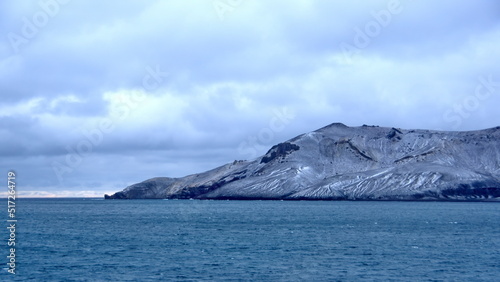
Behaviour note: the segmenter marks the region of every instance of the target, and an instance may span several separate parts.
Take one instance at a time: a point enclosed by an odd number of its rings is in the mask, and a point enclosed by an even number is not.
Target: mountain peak
[[[326,129],[339,128],[349,128],[349,127],[342,123],[338,122],[334,123],[332,123],[328,125],[317,130],[317,131],[321,131]]]

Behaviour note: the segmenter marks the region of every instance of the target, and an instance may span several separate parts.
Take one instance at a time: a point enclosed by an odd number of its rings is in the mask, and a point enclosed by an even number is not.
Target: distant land
[[[126,187],[123,191],[110,195],[105,195],[105,199],[209,199],[272,200],[416,200],[461,201],[500,201],[500,127],[476,131],[452,132],[425,130],[410,130],[373,126],[349,127],[341,123],[334,123],[318,130],[301,135],[272,147],[265,155],[250,161],[235,161],[208,171],[179,178],[157,177]]]

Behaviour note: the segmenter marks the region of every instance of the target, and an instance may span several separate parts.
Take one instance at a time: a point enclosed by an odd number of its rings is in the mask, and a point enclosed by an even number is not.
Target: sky
[[[0,174],[6,184],[8,171],[15,171],[18,195],[28,197],[99,197],[119,191],[129,185],[154,177],[179,177],[207,170],[235,160],[252,159],[264,153],[273,145],[337,121],[349,126],[374,125],[412,129],[426,129],[454,131],[485,129],[500,125],[500,2],[495,0],[441,1],[386,0],[380,1],[302,1],[226,0],[116,1],[43,0],[39,1],[0,1]]]

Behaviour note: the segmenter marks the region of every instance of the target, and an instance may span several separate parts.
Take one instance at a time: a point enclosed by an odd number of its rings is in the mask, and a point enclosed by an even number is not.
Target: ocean
[[[500,281],[500,204],[475,202],[381,202],[359,201],[210,201],[188,200],[112,200],[90,199],[17,199],[16,245],[16,275],[7,272],[9,229],[3,228],[3,268],[0,281],[154,281],[359,281]]]

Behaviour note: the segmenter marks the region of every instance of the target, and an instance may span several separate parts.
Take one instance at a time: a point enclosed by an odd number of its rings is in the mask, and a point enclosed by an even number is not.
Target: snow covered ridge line
[[[157,177],[132,185],[110,196],[105,194],[105,199],[192,199],[279,200],[399,200],[438,201],[500,201],[500,127],[469,132],[449,132],[425,130],[410,130],[373,126],[349,127],[340,123],[335,123],[312,132],[301,135],[274,146],[264,155],[256,159],[236,161],[205,172],[179,178]]]

